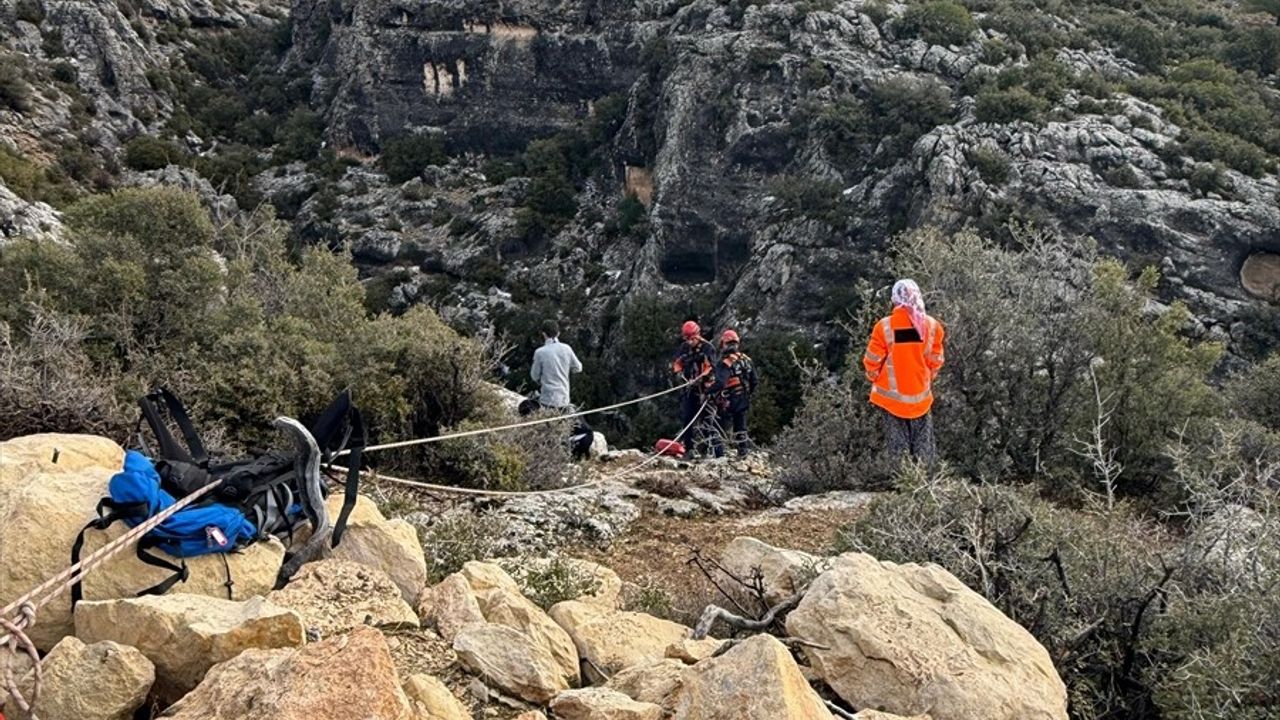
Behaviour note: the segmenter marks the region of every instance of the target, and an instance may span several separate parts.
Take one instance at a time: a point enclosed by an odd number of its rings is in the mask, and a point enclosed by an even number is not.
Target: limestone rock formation
[[[586,671],[588,676],[598,679],[596,669],[610,675],[643,662],[662,659],[668,647],[688,637],[692,631],[685,626],[638,612],[612,611],[597,606],[576,601],[566,601],[551,607],[550,616],[567,631],[577,648],[578,653],[586,662]]]
[[[33,715],[44,720],[129,720],[144,703],[155,679],[155,669],[152,663],[135,648],[107,641],[89,645],[70,635],[58,643],[42,661],[41,691],[29,715],[15,706],[7,710],[10,720],[29,720]],[[34,672],[29,672],[19,683],[19,687],[28,700],[33,696]]]
[[[94,517],[97,503],[107,492],[108,479],[122,467],[123,450],[111,440],[93,436],[45,434],[17,438],[0,443],[0,550],[0,604],[6,604],[68,567],[70,548],[86,522]],[[175,587],[176,591],[227,598],[229,579],[233,582],[230,592],[235,600],[265,594],[274,586],[285,548],[275,539],[254,544],[224,557],[208,555],[188,559],[189,579]],[[171,572],[141,563],[132,552],[122,553],[87,575],[82,586],[87,601],[129,597],[168,578]],[[69,590],[41,609],[31,637],[43,651],[73,632]],[[122,522],[102,531],[89,531],[86,535],[84,557],[128,531]]]
[[[684,677],[673,716],[675,720],[774,720],[781,717],[796,720],[830,720],[832,716],[816,693],[811,688],[785,646],[771,635],[757,635],[735,646],[721,656],[703,661],[691,668]]]
[[[788,635],[828,647],[804,649],[818,675],[853,707],[881,708],[900,715],[925,713],[956,720],[1064,720],[1067,716],[1066,690],[1047,652],[1030,634],[949,573],[935,565],[897,565],[860,553],[849,553],[833,559],[831,569],[819,576],[786,622]]]
[[[556,717],[561,720],[663,720],[663,708],[650,703],[637,702],[626,695],[617,691],[604,688],[593,687],[563,692],[551,701],[550,708]]]
[[[327,559],[304,565],[287,586],[268,595],[266,600],[274,605],[293,610],[301,616],[305,627],[326,637],[349,630],[360,625],[406,624],[416,626],[420,623],[417,614],[402,598],[399,588],[380,570],[343,560]]]
[[[376,718],[380,720],[424,720],[403,692],[385,639],[379,631],[371,628],[356,628],[353,632],[299,648],[252,649],[214,667],[196,689],[166,711],[161,717],[173,720],[349,720],[353,718]]]
[[[199,595],[169,594],[116,600],[81,602],[75,610],[76,636],[86,643],[111,641],[135,647],[154,664],[156,676],[155,695],[166,703],[175,701],[198,685],[210,668],[253,648],[281,648],[302,645],[305,639],[301,618],[295,612],[271,605],[260,597],[241,602],[222,600]]]

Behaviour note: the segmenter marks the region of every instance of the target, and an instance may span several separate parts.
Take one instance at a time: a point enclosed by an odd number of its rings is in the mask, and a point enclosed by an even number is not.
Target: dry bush
[[[493,559],[503,554],[502,542],[507,530],[506,523],[497,515],[477,513],[452,513],[438,518],[429,525],[418,527],[418,533],[423,546],[427,565],[428,581],[433,584],[460,570],[466,562]]]
[[[104,384],[95,374],[91,360],[82,349],[87,333],[84,323],[73,318],[51,313],[38,305],[28,306],[29,318],[25,324],[25,338],[16,341],[9,325],[0,322],[0,439],[50,431],[97,434],[123,440],[128,431],[121,410],[111,392],[111,384]]]

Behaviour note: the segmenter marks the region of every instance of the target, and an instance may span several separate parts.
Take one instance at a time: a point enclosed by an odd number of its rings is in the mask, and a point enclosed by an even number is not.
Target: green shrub
[[[45,18],[45,12],[40,0],[17,0],[14,10],[17,19],[37,25],[41,24]]]
[[[0,145],[0,178],[9,189],[24,200],[45,202],[59,207],[75,197],[75,191],[61,179],[52,174],[46,169],[11,151],[5,145]]]
[[[932,45],[952,46],[965,44],[978,27],[968,10],[961,4],[952,0],[925,0],[909,6],[897,25],[902,33],[909,37],[919,37]]]
[[[451,574],[460,571],[466,562],[490,560],[502,556],[501,540],[507,525],[497,514],[451,513],[443,516],[426,526],[418,526],[419,536],[426,554],[428,583],[435,584]]]
[[[1215,162],[1211,163],[1199,163],[1193,170],[1187,179],[1191,189],[1203,196],[1213,193],[1220,193],[1225,191],[1228,186],[1225,167],[1222,163]]]
[[[1235,377],[1228,387],[1230,405],[1234,411],[1275,431],[1280,433],[1280,352]]]
[[[124,161],[126,166],[137,171],[147,171],[161,169],[171,164],[181,164],[185,159],[185,153],[172,142],[151,136],[139,136],[126,143],[124,150]]]
[[[1254,12],[1270,14],[1273,17],[1277,26],[1280,26],[1280,0],[1247,0],[1244,4],[1246,8]]]
[[[1253,71],[1264,77],[1280,71],[1280,27],[1254,27],[1233,34],[1230,43],[1223,51],[1224,59],[1237,69],[1243,71]]]
[[[0,107],[4,107],[20,113],[24,113],[31,109],[32,91],[31,87],[24,77],[19,65],[12,57],[2,57],[0,61]]]
[[[619,202],[616,211],[616,216],[610,225],[614,232],[621,235],[640,234],[642,230],[647,229],[648,223],[647,219],[648,210],[635,196],[628,196]]]
[[[70,84],[75,84],[78,79],[78,72],[75,66],[66,61],[59,61],[53,65],[51,72],[52,78],[58,82]]]
[[[197,157],[194,162],[194,167],[199,174],[210,182],[215,189],[233,196],[241,209],[250,210],[257,207],[263,200],[262,195],[252,186],[252,178],[264,170],[266,165],[257,152],[243,145],[230,145],[221,147],[218,152]]]
[[[293,111],[275,133],[276,147],[273,153],[273,159],[278,165],[296,161],[308,161],[315,157],[320,148],[323,137],[324,124],[322,119],[318,114],[308,110],[299,108]]]
[[[994,85],[988,85],[978,92],[974,110],[976,119],[980,122],[997,123],[1009,123],[1021,121],[1037,122],[1049,107],[1049,103],[1042,98],[1035,95],[1023,87],[1017,87],[1002,89]]]
[[[1194,158],[1206,162],[1219,162],[1250,176],[1259,177],[1275,168],[1275,161],[1261,149],[1249,142],[1225,133],[1210,131],[1191,132],[1183,144],[1184,149]]]
[[[916,140],[937,126],[951,122],[954,116],[949,88],[934,80],[921,80],[908,76],[899,76],[872,83],[865,101],[847,95],[818,110],[813,123],[814,130],[822,137],[827,151],[839,165],[858,165],[872,154],[865,149],[879,147],[881,154],[874,158],[883,163],[895,162],[909,153]]]
[[[509,572],[519,585],[523,594],[541,608],[547,609],[560,602],[577,599],[600,591],[601,581],[597,576],[584,566],[556,555],[547,558],[521,558],[503,563],[503,567]]]
[[[999,187],[1007,182],[1011,167],[1008,156],[997,149],[984,146],[977,148],[969,154],[968,160],[978,172],[983,181],[989,185]]]
[[[235,225],[216,231],[196,197],[172,188],[128,189],[85,199],[64,214],[74,242],[68,247],[21,243],[0,255],[0,298],[4,307],[21,309],[24,294],[37,291],[42,308],[85,323],[84,350],[93,361],[93,374],[81,382],[109,387],[127,405],[142,388],[166,384],[185,396],[204,427],[224,429],[226,437],[249,444],[276,441],[269,421],[281,413],[300,418],[320,410],[341,388],[352,387],[373,433],[392,437],[423,436],[492,412],[492,400],[485,384],[493,366],[482,347],[457,335],[426,307],[416,307],[401,317],[366,317],[363,288],[348,257],[317,249],[303,252],[297,266],[289,260],[286,228],[261,212],[246,226]],[[9,318],[19,341],[30,335],[30,323],[21,315]],[[72,431],[77,428],[54,425],[46,429]]]
[[[383,143],[379,161],[381,168],[391,182],[399,184],[419,176],[426,167],[433,165],[442,165],[447,161],[442,142],[438,137],[428,134],[411,134],[389,138]]]
[[[1139,177],[1131,165],[1127,164],[1121,164],[1107,171],[1104,177],[1107,183],[1115,187],[1122,188],[1137,188],[1141,186],[1141,182]]]

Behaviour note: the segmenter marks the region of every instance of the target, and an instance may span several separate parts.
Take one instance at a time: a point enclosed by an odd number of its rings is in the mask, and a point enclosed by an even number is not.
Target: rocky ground
[[[968,719],[1066,718],[1065,690],[1042,646],[983,599],[937,567],[881,563],[866,555],[825,556],[834,529],[858,514],[868,497],[846,492],[765,507],[758,494],[768,483],[767,463],[676,464],[590,491],[573,491],[563,506],[590,502],[601,528],[589,541],[569,533],[555,543],[558,510],[519,500],[483,507],[371,488],[386,509],[419,523],[426,549],[409,519],[387,519],[370,498],[361,499],[346,536],[330,557],[307,565],[283,589],[270,589],[284,548],[262,543],[226,559],[193,559],[190,579],[165,596],[131,597],[135,589],[152,583],[153,570],[130,557],[91,573],[84,601],[71,613],[65,597],[42,610],[31,635],[45,655],[37,715],[46,720],[121,720],[140,717],[282,720],[355,717],[406,720],[500,718],[580,720],[928,717]],[[0,445],[1,603],[65,566],[66,549],[121,459],[120,447],[99,437],[46,435],[15,439]],[[505,534],[502,559],[465,562],[449,573],[434,573],[431,528],[452,514],[479,512],[525,518],[528,526]],[[696,623],[708,603],[751,617],[784,600],[798,605],[763,634],[739,633],[723,622]],[[653,589],[661,587],[690,607],[662,607]],[[617,453],[590,473],[629,461]],[[19,669],[20,686],[30,691],[33,674]],[[10,699],[6,717],[28,718]]]

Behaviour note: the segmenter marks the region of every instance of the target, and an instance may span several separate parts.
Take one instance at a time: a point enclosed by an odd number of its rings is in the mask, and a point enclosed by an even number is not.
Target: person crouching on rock
[[[677,381],[688,384],[681,394],[681,434],[675,439],[685,445],[684,459],[693,459],[695,443],[704,447],[709,441],[717,456],[723,455],[723,448],[719,440],[719,434],[706,426],[714,423],[715,409],[711,391],[715,383],[714,367],[717,360],[717,354],[713,346],[700,335],[701,330],[697,322],[690,320],[682,325],[682,341],[678,347],[672,365]]]
[[[871,383],[870,402],[883,410],[886,456],[893,468],[907,456],[927,464],[933,464],[937,458],[930,411],[933,402],[932,385],[944,361],[944,329],[941,322],[926,314],[923,296],[917,284],[908,278],[895,283],[892,290],[893,312],[878,321],[872,330],[863,359],[867,380]]]
[[[716,366],[716,386],[719,396],[720,429],[732,431],[731,440],[736,445],[738,457],[748,456],[751,445],[748,433],[747,422],[751,399],[758,385],[758,378],[751,358],[740,350],[740,338],[735,330],[725,329],[720,338],[720,359]]]

